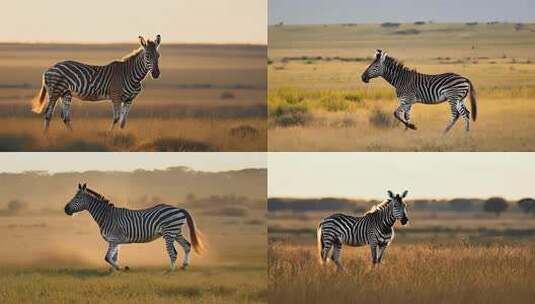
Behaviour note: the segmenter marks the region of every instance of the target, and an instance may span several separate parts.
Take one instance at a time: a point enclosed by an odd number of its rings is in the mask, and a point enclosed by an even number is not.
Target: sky
[[[232,152],[210,153],[156,153],[114,153],[110,152],[84,153],[67,152],[63,153],[52,153],[39,152],[35,153],[0,153],[0,172],[20,173],[26,171],[47,171],[51,173],[75,171],[79,172],[92,170],[105,171],[132,171],[136,169],[142,169],[149,170],[180,166],[185,166],[197,171],[214,172],[245,169],[250,168],[266,168],[267,162],[265,153],[246,153]]]
[[[305,198],[334,197],[373,199],[385,199],[388,189],[400,194],[404,189],[409,191],[408,199],[423,198],[449,199],[454,198],[487,198],[493,196],[501,196],[511,200],[535,196],[535,189],[533,185],[535,178],[535,153],[401,153],[389,152],[387,153],[270,153],[268,160],[268,197],[301,197]]]
[[[28,0],[2,1],[2,18],[0,18],[0,42],[100,42],[136,42],[139,35],[153,37],[157,34],[161,34],[163,42],[210,43],[236,43],[267,44],[267,0],[160,0],[156,1],[136,0],[93,0],[89,1],[73,0],[50,0],[44,1]]]
[[[367,0],[269,0],[269,24],[274,24],[282,21],[286,24],[367,23],[400,22],[429,21],[440,22],[497,21],[526,22],[535,21],[535,1],[531,0],[404,0],[377,0],[373,1]]]

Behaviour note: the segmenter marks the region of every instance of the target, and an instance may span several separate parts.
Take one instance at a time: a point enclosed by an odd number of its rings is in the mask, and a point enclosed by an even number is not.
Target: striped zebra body
[[[181,245],[184,251],[183,269],[188,267],[191,248],[199,253],[202,249],[202,244],[193,220],[187,210],[164,204],[160,204],[150,208],[139,210],[132,210],[124,208],[118,208],[108,202],[103,196],[88,188],[84,185],[80,185],[77,194],[65,207],[66,214],[71,215],[76,212],[87,210],[98,225],[102,236],[109,244],[105,259],[115,270],[119,269],[117,262],[119,245],[131,243],[143,243],[150,242],[160,237],[164,238],[168,255],[170,259],[170,270],[174,270],[177,254],[174,244],[175,240]],[[185,239],[182,233],[182,227],[185,223],[189,226],[191,243]]]
[[[407,190],[401,195],[394,195],[389,191],[389,199],[361,217],[357,217],[343,214],[334,214],[323,219],[320,223],[317,230],[318,245],[321,262],[324,263],[330,258],[334,261],[338,268],[341,268],[341,253],[343,245],[356,247],[369,245],[373,264],[381,263],[386,247],[389,246],[394,238],[394,224],[396,220],[400,220],[404,226],[408,221],[406,206],[402,199],[407,195]]]
[[[447,101],[450,105],[451,115],[451,119],[445,130],[446,133],[452,128],[459,117],[463,117],[465,125],[465,130],[469,131],[470,112],[463,103],[469,94],[470,98],[472,113],[472,118],[475,122],[477,115],[477,106],[475,93],[475,89],[470,80],[465,77],[452,73],[446,73],[433,75],[418,73],[417,71],[408,69],[404,65],[380,50],[377,50],[374,60],[362,75],[362,80],[367,83],[371,78],[382,77],[395,88],[397,96],[400,102],[399,107],[394,111],[394,116],[405,125],[406,129],[416,129],[415,125],[411,123],[410,113],[412,105],[416,103],[429,104],[439,104]]]
[[[74,61],[63,61],[46,70],[43,75],[43,84],[39,96],[32,101],[34,112],[41,113],[44,109],[45,131],[47,130],[55,108],[57,100],[61,98],[62,107],[61,116],[66,126],[70,129],[70,112],[72,97],[85,101],[91,101],[112,100],[112,129],[118,121],[122,129],[124,128],[129,110],[133,101],[142,90],[142,82],[150,71],[153,78],[159,78],[158,55],[157,49],[161,41],[159,34],[154,42],[150,40],[146,41],[140,36],[141,47],[120,61],[115,61],[106,65],[91,65]],[[44,103],[46,95],[48,95],[48,102]]]

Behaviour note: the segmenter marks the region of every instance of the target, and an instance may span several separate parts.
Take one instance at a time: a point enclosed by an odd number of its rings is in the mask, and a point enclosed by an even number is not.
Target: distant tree
[[[533,214],[535,217],[535,200],[531,198],[526,198],[519,200],[517,203],[521,210],[527,214]]]
[[[485,201],[483,205],[483,210],[487,212],[491,212],[495,213],[497,217],[509,207],[507,201],[504,199],[500,197],[492,197]]]
[[[453,199],[448,202],[451,209],[457,212],[463,212],[471,210],[473,205],[472,206],[472,201],[471,201],[468,199]]]
[[[381,26],[387,28],[396,28],[400,26],[402,24],[398,23],[390,22],[384,22],[386,23],[382,23]]]
[[[424,25],[427,23],[424,21],[417,21],[413,23],[416,25]]]

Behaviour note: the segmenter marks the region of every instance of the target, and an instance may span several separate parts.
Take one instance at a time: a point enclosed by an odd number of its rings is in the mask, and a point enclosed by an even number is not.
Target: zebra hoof
[[[413,124],[407,124],[407,128],[414,130],[417,130],[417,127]]]
[[[181,269],[184,270],[188,270],[189,265],[187,264],[183,264],[185,265],[182,265]]]

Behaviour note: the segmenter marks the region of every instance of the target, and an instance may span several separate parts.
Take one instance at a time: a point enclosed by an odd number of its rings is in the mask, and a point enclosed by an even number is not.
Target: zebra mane
[[[144,50],[143,47],[139,47],[138,49],[135,49],[121,58],[121,61],[125,62],[133,59],[136,57]]]
[[[88,193],[95,198],[107,204],[108,205],[113,207],[114,205],[106,198],[101,194],[97,192],[96,191],[86,187],[85,189],[87,192]]]
[[[407,67],[401,62],[394,58],[387,55],[385,58],[384,63],[388,68],[399,71],[414,72],[418,72],[414,69],[411,69]]]
[[[375,205],[370,208],[364,215],[366,215],[376,213],[382,211],[385,207],[389,205],[391,201],[391,199],[387,199],[387,200],[381,203]]]

